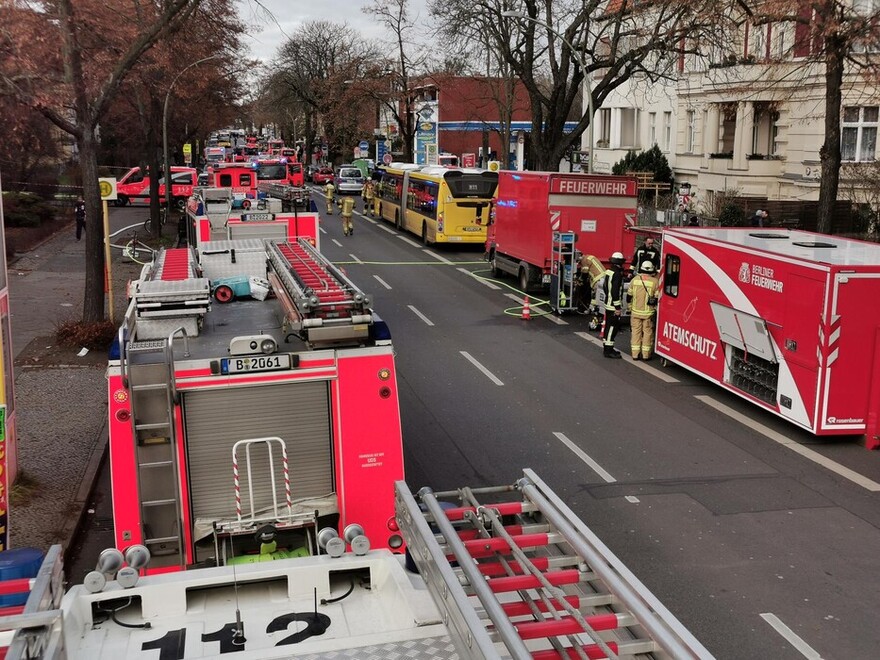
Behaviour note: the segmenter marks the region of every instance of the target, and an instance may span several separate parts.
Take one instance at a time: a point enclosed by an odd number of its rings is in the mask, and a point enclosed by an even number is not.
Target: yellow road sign
[[[184,155],[191,154],[192,152],[192,147],[190,143],[185,143],[183,146],[182,151]]]
[[[99,190],[101,195],[101,199],[107,201],[117,200],[117,186],[116,188],[117,180],[113,177],[101,177],[99,180]]]

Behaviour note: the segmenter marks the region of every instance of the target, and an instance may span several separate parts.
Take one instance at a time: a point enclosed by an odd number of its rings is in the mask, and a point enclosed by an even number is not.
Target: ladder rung
[[[161,537],[145,539],[144,542],[145,544],[166,543],[174,541],[180,541],[179,537],[175,536],[168,537]]]
[[[173,466],[174,462],[171,460],[164,461],[160,461],[148,462],[139,464],[139,468],[147,468],[168,467]]]
[[[170,422],[159,422],[155,423],[136,424],[135,427],[136,430],[147,430],[167,428],[170,426]]]
[[[132,385],[131,387],[132,391],[161,390],[168,390],[168,383],[151,383],[153,384]]]
[[[152,500],[142,502],[142,507],[163,506],[177,503],[177,499],[164,499],[160,500]]]

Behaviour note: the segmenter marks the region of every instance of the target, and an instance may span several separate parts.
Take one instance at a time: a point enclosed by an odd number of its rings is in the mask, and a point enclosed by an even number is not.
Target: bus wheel
[[[522,292],[527,292],[530,284],[530,268],[527,264],[525,265],[521,265],[519,269],[518,278],[519,287]]]
[[[173,207],[177,210],[183,212],[186,208],[186,199],[182,197],[177,197],[173,199]]]
[[[232,288],[226,285],[220,285],[215,289],[214,294],[215,299],[220,303],[228,303],[233,299],[234,295]]]
[[[423,246],[429,246],[430,244],[428,238],[428,234],[427,223],[423,222],[421,234],[421,238]]]
[[[490,265],[491,273],[495,278],[500,277],[502,273],[498,266],[496,253],[494,250],[490,253],[490,257],[489,261]]]
[[[125,195],[118,195],[117,199],[115,201],[115,205],[118,207],[122,207],[126,206],[129,202],[129,198]]]
[[[396,229],[400,230],[401,228],[400,218],[399,211],[395,211],[395,220],[394,224]]]

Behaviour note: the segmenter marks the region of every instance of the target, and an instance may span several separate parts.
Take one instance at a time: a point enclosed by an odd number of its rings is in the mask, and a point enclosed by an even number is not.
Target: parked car
[[[306,181],[313,182],[313,176],[320,168],[315,165],[307,165],[305,172],[305,177]]]
[[[329,182],[334,182],[334,172],[331,168],[325,167],[313,173],[312,180],[315,184],[324,185]]]
[[[343,165],[336,171],[335,186],[337,194],[360,194],[363,188],[365,181],[364,175],[359,168],[353,165]]]

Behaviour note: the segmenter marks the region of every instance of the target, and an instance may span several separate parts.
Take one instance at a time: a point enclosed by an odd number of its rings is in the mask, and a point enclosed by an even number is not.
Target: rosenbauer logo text
[[[690,349],[713,360],[716,359],[717,342],[711,340],[686,329],[671,323],[665,322],[662,335],[666,339]]]
[[[783,293],[783,287],[784,283],[780,280],[774,278],[774,272],[773,268],[757,265],[751,265],[744,261],[739,268],[739,281],[743,283],[755,286],[779,293]]]

